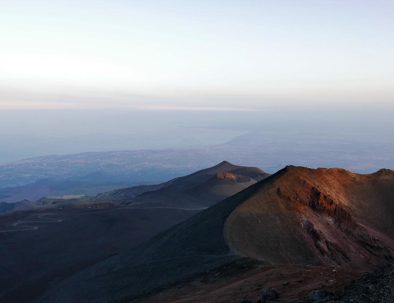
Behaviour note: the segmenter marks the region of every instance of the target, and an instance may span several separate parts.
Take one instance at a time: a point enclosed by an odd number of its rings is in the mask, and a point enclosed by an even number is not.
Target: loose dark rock
[[[314,290],[309,294],[309,298],[311,302],[324,302],[332,298],[333,296],[334,295],[330,292],[323,290]]]
[[[266,288],[268,289],[263,289],[261,293],[260,299],[262,303],[264,303],[270,301],[274,301],[278,300],[279,296],[279,295],[278,291],[272,288]]]

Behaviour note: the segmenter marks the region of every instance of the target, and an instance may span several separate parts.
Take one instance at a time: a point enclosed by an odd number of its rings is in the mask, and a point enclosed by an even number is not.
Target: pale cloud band
[[[0,12],[0,88],[8,90],[7,94],[0,92],[0,109],[53,109],[126,107],[135,109],[168,110],[253,110],[268,106],[305,105],[315,104],[339,106],[350,106],[354,104],[375,104],[390,105],[394,103],[394,2],[381,0],[371,1],[273,1],[141,1],[105,2],[104,7],[97,1],[22,1],[3,2]],[[113,97],[110,92],[125,95]]]

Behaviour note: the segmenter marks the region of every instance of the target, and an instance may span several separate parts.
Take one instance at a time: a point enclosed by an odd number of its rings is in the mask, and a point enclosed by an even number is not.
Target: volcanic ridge
[[[394,238],[394,171],[382,170],[372,174],[357,174],[341,169],[313,169],[289,166],[275,174],[214,205],[131,250],[97,263],[60,282],[42,296],[39,302],[90,302],[127,302],[140,298],[147,298],[162,290],[186,281],[191,281],[200,275],[242,260],[250,260],[264,267],[299,266],[336,267],[356,271],[366,270],[393,257]],[[178,298],[163,298],[162,302],[184,302]],[[233,175],[225,173],[215,177],[234,179]]]

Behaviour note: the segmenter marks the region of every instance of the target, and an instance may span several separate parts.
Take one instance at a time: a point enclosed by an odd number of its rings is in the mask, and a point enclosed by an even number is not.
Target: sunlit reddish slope
[[[339,264],[351,263],[360,264],[372,263],[391,254],[389,247],[393,248],[394,226],[394,171],[382,170],[370,175],[359,175],[340,169],[312,169],[297,167],[287,167],[272,178],[261,183],[261,187],[234,210],[226,221],[224,229],[225,237],[230,248],[237,254],[254,258],[274,264],[281,263],[295,263],[308,264],[312,263]]]

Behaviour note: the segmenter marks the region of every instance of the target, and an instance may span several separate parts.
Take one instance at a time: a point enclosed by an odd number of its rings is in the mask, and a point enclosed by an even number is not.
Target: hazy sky
[[[394,96],[394,1],[374,0],[329,0],[211,1],[148,1],[61,1],[9,0],[0,2],[0,109],[57,108],[130,106],[140,108],[167,109],[171,108],[249,110],[278,103],[295,104],[303,103],[326,104],[392,104]]]

